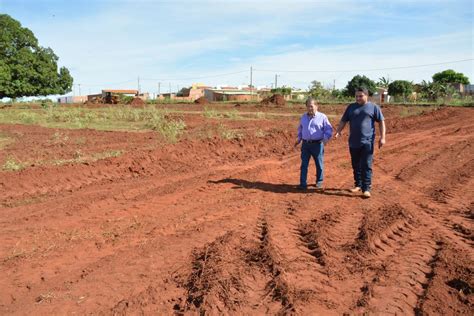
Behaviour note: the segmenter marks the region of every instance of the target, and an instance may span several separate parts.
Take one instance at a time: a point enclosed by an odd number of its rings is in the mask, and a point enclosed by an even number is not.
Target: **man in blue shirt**
[[[305,190],[307,187],[307,175],[310,158],[313,157],[316,165],[316,185],[317,189],[322,189],[323,179],[324,159],[324,146],[332,136],[332,127],[326,115],[318,111],[318,106],[314,99],[308,98],[306,102],[307,113],[301,116],[300,122],[298,128],[298,135],[295,145],[296,147],[302,141],[301,152],[300,184],[297,189]]]
[[[385,135],[386,131],[383,114],[379,106],[368,101],[368,91],[364,88],[360,88],[355,91],[356,102],[349,105],[346,109],[337,128],[335,136],[337,139],[348,121],[350,125],[349,147],[353,171],[355,187],[350,191],[354,193],[362,191],[364,197],[371,198],[371,193],[372,165],[374,148],[375,134],[375,126],[374,122],[378,122],[379,127],[380,137],[378,144],[380,149],[385,143]]]

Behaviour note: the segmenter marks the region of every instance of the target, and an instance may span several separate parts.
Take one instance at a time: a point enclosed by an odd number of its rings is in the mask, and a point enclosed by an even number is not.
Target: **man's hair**
[[[314,98],[310,97],[308,97],[305,103],[307,105],[311,104],[311,102],[314,102],[316,106],[317,105],[318,105],[316,100]]]
[[[369,95],[368,90],[366,87],[358,87],[360,88],[356,88],[355,90],[356,94],[358,92],[362,92],[366,95],[368,96]]]

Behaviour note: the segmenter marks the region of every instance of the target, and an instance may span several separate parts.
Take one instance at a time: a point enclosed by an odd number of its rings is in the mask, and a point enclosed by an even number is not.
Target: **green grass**
[[[216,110],[208,108],[209,107],[204,107],[203,115],[205,118],[214,119],[219,118],[217,119],[223,118],[223,114]]]
[[[87,155],[83,153],[79,150],[77,150],[70,159],[59,159],[36,161],[34,163],[26,162],[22,162],[18,160],[13,157],[8,157],[2,167],[3,171],[18,171],[26,168],[30,165],[45,166],[60,166],[65,164],[69,164],[89,162],[93,162],[104,159],[113,157],[117,157],[121,156],[125,152],[122,150],[109,150],[102,152],[95,153]]]
[[[27,164],[15,159],[16,158],[10,157],[8,157],[4,164],[3,163],[2,169],[6,171],[18,171],[23,169],[26,168]]]
[[[13,108],[5,109],[0,112],[0,123],[7,124],[16,124],[39,125],[47,127],[76,129],[87,128],[102,130],[140,130],[151,129],[156,131],[163,136],[166,141],[172,142],[176,142],[186,126],[185,121],[170,119],[167,111],[151,106],[142,109],[123,106],[114,106],[105,108],[93,109],[65,107],[50,107],[43,109],[23,109]]]
[[[79,150],[74,153],[73,158],[69,159],[61,159],[49,161],[41,162],[37,164],[46,165],[54,165],[58,166],[70,163],[75,163],[92,162],[97,161],[103,159],[114,157],[118,157],[122,155],[124,151],[120,150],[111,150],[93,154],[89,156],[85,155]]]

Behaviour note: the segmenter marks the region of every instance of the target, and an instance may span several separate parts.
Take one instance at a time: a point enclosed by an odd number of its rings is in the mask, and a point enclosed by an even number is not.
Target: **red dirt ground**
[[[325,150],[325,190],[320,192],[311,187],[307,193],[295,190],[299,173],[299,149],[293,147],[297,117],[285,116],[276,119],[221,121],[246,135],[240,139],[224,140],[214,136],[200,137],[223,123],[195,115],[181,115],[187,125],[187,137],[176,144],[166,144],[153,132],[114,132],[50,129],[36,126],[0,125],[0,134],[14,140],[0,151],[0,163],[11,157],[33,164],[22,171],[0,171],[0,314],[171,314],[175,313],[208,314],[375,314],[426,315],[441,314],[472,315],[474,310],[473,242],[474,198],[474,108],[445,108],[417,116],[399,118],[399,108],[385,107],[384,111],[388,128],[387,145],[375,153],[373,198],[366,200],[346,190],[353,184],[346,140],[332,141]],[[56,166],[37,162],[73,158],[78,150],[85,156],[112,150],[124,150],[119,157]],[[311,163],[309,181],[314,181],[314,167]],[[249,111],[248,106],[242,106],[238,111]]]

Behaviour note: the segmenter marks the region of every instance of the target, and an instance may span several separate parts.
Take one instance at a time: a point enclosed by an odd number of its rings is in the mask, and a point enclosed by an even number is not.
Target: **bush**
[[[369,95],[372,95],[377,91],[375,82],[370,79],[366,76],[356,75],[348,83],[346,87],[346,95],[349,96],[354,96],[355,94],[356,89],[361,88],[365,88],[369,91]]]

